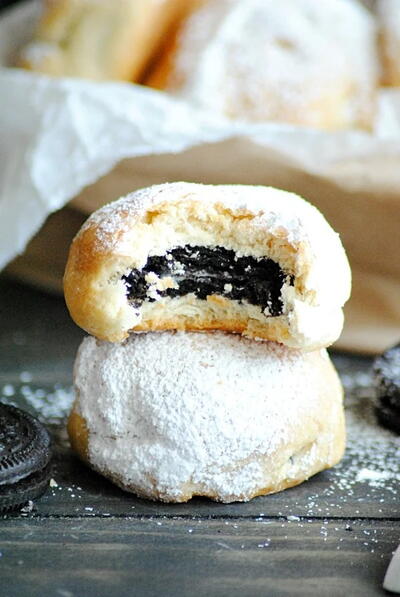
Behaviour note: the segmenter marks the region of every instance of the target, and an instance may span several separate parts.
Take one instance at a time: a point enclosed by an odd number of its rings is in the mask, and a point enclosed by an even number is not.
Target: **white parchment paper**
[[[82,218],[106,202],[142,186],[165,181],[182,180],[216,183],[270,184],[300,193],[318,206],[342,237],[353,269],[353,295],[346,307],[346,325],[338,345],[351,350],[377,352],[400,339],[400,90],[381,90],[375,129],[371,134],[357,130],[333,133],[274,123],[254,124],[224,121],[166,94],[128,83],[100,83],[74,79],[54,79],[10,67],[20,47],[30,39],[40,8],[38,0],[30,0],[0,17],[0,269],[22,251],[50,214],[68,203],[68,207],[61,211],[57,221],[65,224],[64,249],[49,221],[33,243],[42,256],[58,253],[59,273],[53,271],[54,264],[40,257],[41,279],[36,271],[29,252],[11,265],[17,275],[31,282],[45,283],[53,274],[52,287],[61,288],[62,266],[73,229],[70,219],[71,210]]]
[[[234,155],[237,139],[249,140],[259,162],[273,153],[275,158],[307,173],[330,178],[351,189],[400,187],[400,93],[396,91],[381,92],[379,117],[373,135],[358,131],[330,133],[271,123],[261,124],[234,123],[215,118],[165,94],[133,84],[117,83],[101,83],[70,79],[55,79],[7,67],[14,59],[19,47],[29,39],[39,11],[38,1],[31,1],[5,13],[0,20],[0,109],[0,268],[24,249],[27,242],[52,211],[56,210],[111,170],[125,158],[163,154],[176,154],[195,146],[232,139],[232,145],[226,144],[221,171]],[[240,183],[240,172],[236,172],[236,181]],[[207,182],[207,163],[203,181]]]

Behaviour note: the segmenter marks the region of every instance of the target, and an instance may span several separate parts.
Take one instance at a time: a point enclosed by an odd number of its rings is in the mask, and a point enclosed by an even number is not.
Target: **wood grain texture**
[[[339,491],[336,487],[332,487],[332,471],[327,471],[318,475],[301,485],[281,493],[256,498],[246,503],[221,504],[213,502],[205,498],[196,498],[185,504],[166,504],[144,500],[123,491],[85,466],[66,448],[58,448],[53,476],[58,486],[51,489],[35,506],[34,516],[46,517],[59,516],[78,517],[109,516],[150,516],[157,515],[171,517],[196,515],[214,518],[227,518],[236,517],[251,518],[299,516],[304,517],[333,518],[347,518],[400,519],[400,506],[398,496],[388,489],[382,488],[373,493],[366,483],[361,482],[355,485],[350,497],[346,489]],[[346,459],[341,466],[346,467]]]
[[[347,531],[345,520],[332,523],[314,522],[249,521],[239,518],[226,521],[193,517],[173,520],[156,517],[151,519],[41,520],[11,520],[1,523],[2,556],[0,566],[2,585],[8,592],[0,594],[9,597],[54,595],[96,597],[116,595],[165,596],[248,595],[253,597],[271,595],[348,595],[352,597],[368,597],[380,594],[379,583],[398,537],[390,523],[357,522]],[[23,572],[16,578],[15,572],[19,569]]]
[[[272,496],[257,498],[248,503],[223,505],[197,498],[187,504],[167,505],[142,500],[120,490],[79,462],[70,451],[63,422],[45,418],[55,438],[56,452],[53,475],[56,484],[35,504],[32,512],[3,515],[0,519],[0,597],[29,596],[91,597],[136,595],[141,596],[237,595],[253,597],[261,596],[323,595],[376,596],[384,594],[381,585],[385,569],[399,540],[400,508],[396,492],[381,486],[374,490],[361,480],[349,490],[334,482],[339,470],[326,471],[300,486]],[[70,320],[62,299],[0,279],[0,395],[14,392],[8,399],[38,415],[32,396],[38,391],[45,395],[70,391],[74,355],[83,335]],[[370,368],[370,359],[337,353],[334,358],[341,375],[363,374]],[[340,467],[347,468],[351,460],[348,454]]]

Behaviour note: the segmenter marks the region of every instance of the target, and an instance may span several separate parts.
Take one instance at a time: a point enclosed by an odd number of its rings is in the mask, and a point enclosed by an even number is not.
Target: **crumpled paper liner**
[[[9,266],[8,271],[46,288],[60,289],[62,272],[70,239],[86,216],[101,205],[139,187],[164,181],[183,180],[213,183],[268,184],[300,193],[320,208],[335,229],[339,231],[350,258],[354,276],[353,296],[346,309],[346,327],[337,346],[358,351],[377,352],[400,339],[400,90],[383,90],[380,96],[379,115],[373,134],[356,131],[331,133],[272,123],[258,124],[234,123],[219,119],[188,104],[151,89],[124,83],[99,83],[70,79],[53,79],[16,69],[4,68],[0,72],[0,128],[3,140],[0,151],[0,268],[22,251],[50,214],[69,202],[68,207],[50,218],[38,236],[31,242],[25,255]],[[29,2],[13,10],[0,20],[0,62],[9,63],[20,44],[28,40],[37,10],[37,2]]]

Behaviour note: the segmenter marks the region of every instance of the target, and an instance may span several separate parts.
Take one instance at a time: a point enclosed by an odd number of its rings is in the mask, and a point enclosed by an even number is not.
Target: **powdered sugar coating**
[[[142,218],[146,212],[152,209],[158,204],[165,202],[192,201],[199,201],[206,204],[218,203],[232,210],[239,215],[249,213],[259,218],[258,222],[273,230],[283,227],[288,231],[288,240],[293,243],[297,243],[309,236],[316,222],[320,223],[324,219],[316,208],[296,194],[270,187],[243,185],[208,185],[196,183],[177,182],[150,186],[139,190],[106,205],[92,214],[83,227],[83,231],[90,226],[95,225],[100,228],[99,240],[105,244],[105,250],[110,242],[114,243],[120,230],[128,228],[129,220]],[[125,219],[128,212],[130,219]]]
[[[218,2],[206,1],[204,7],[194,14],[184,27],[179,38],[175,67],[166,88],[173,90],[204,107],[231,117],[247,118],[253,120],[280,120],[312,126],[332,128],[364,123],[367,104],[371,104],[371,97],[376,81],[377,61],[374,40],[375,29],[371,16],[356,2],[349,0],[279,0],[219,0]]]
[[[91,215],[78,234],[84,233],[88,228],[95,228],[97,251],[107,253],[111,251],[123,255],[129,252],[135,232],[133,227],[137,221],[145,221],[146,215],[162,203],[199,202],[209,209],[218,204],[233,213],[234,217],[251,215],[254,228],[269,234],[284,237],[285,241],[297,251],[301,246],[307,255],[307,271],[300,271],[300,268],[306,269],[304,262],[299,265],[299,274],[304,276],[303,282],[305,289],[318,294],[317,304],[342,306],[349,296],[350,290],[350,269],[338,234],[334,232],[321,213],[312,205],[297,195],[271,187],[240,185],[207,185],[183,182],[156,185],[139,190],[105,206]],[[262,242],[259,247],[252,247],[253,251],[245,254],[268,255],[268,248]],[[173,240],[160,252],[155,249],[149,254],[164,254],[166,249],[175,247]],[[237,247],[225,247],[233,248],[239,252]]]
[[[334,442],[333,428],[336,423],[335,415],[326,410],[327,421],[320,421],[321,381],[318,365],[328,359],[325,351],[307,355],[273,343],[251,341],[228,333],[200,334],[200,333],[149,333],[149,334],[134,334],[123,344],[101,342],[89,336],[82,343],[76,360],[75,383],[78,397],[77,409],[86,422],[89,432],[88,456],[93,467],[109,474],[126,486],[134,487],[139,493],[179,499],[186,484],[194,485],[200,493],[219,495],[219,500],[237,499],[253,494],[256,488],[263,485],[265,457],[271,457],[291,442],[295,445],[298,436],[308,446],[310,438],[302,437],[309,423],[313,427],[316,419],[318,441]],[[327,381],[337,387],[332,400],[333,410],[341,408],[340,386],[335,378]],[[311,466],[316,457],[317,445],[307,455]],[[332,416],[335,421],[331,429],[324,429]]]

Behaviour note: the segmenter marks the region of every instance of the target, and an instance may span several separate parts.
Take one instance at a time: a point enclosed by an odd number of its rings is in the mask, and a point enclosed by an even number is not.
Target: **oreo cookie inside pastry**
[[[275,343],[250,340],[234,334],[165,332],[132,335],[122,344],[104,342],[88,336],[82,343],[75,362],[74,379],[77,398],[67,426],[73,449],[95,469],[123,488],[143,497],[171,502],[185,502],[196,495],[226,502],[248,500],[255,496],[276,492],[300,483],[316,473],[337,463],[343,453],[345,435],[341,384],[325,350],[304,353]]]
[[[50,477],[51,443],[50,436],[42,424],[29,414],[12,406],[0,404],[0,512],[17,508],[23,506],[28,500],[32,500],[43,494],[48,486]]]
[[[293,347],[309,350],[328,345],[338,338],[343,324],[342,306],[350,294],[350,269],[338,236],[316,209],[296,195],[265,187],[209,185],[173,183],[143,189],[104,207],[90,217],[72,243],[64,280],[66,302],[74,320],[91,334],[103,340],[120,341],[131,331],[149,331],[179,329],[192,331],[218,329],[280,342]]]
[[[376,413],[378,419],[380,423],[400,435],[400,343],[385,352],[380,356],[375,359],[373,368],[377,402]]]

